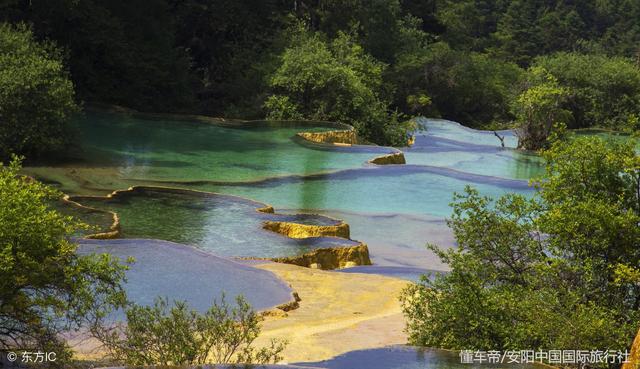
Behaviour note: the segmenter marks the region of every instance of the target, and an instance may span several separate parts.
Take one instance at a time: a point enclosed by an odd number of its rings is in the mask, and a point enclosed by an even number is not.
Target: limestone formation
[[[327,237],[333,237],[350,238],[350,230],[348,224],[341,222],[335,225],[311,225],[288,222],[272,221],[265,221],[263,224],[263,228],[270,231],[276,232],[291,238]]]
[[[268,205],[260,208],[257,208],[256,211],[264,213],[268,213],[271,214],[275,213],[275,208],[274,210],[273,206]]]
[[[301,132],[296,135],[303,138],[309,141],[317,143],[334,144],[344,144],[353,145],[358,144],[358,139],[355,130],[331,130],[333,131],[317,132]]]
[[[403,153],[401,152],[397,152],[395,153],[394,153],[377,157],[369,161],[370,163],[378,165],[401,164],[406,164],[406,161]]]
[[[330,270],[362,265],[371,265],[368,248],[367,244],[361,243],[360,245],[348,247],[320,248],[299,256],[276,258],[272,259],[273,261],[307,267],[315,269]]]

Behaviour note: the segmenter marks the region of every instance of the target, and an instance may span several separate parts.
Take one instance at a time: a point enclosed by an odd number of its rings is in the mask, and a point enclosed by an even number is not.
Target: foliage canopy
[[[0,165],[0,264],[0,349],[32,347],[44,351],[57,351],[60,364],[69,359],[66,343],[60,340],[59,334],[104,317],[113,309],[124,305],[126,299],[122,285],[125,267],[106,254],[100,255],[81,256],[76,253],[76,245],[69,240],[76,230],[85,226],[70,217],[63,216],[49,206],[52,201],[59,201],[62,194],[36,181],[19,175],[20,161],[14,160],[7,166]]]
[[[13,26],[0,23],[0,160],[7,160],[12,153],[27,155],[31,158],[38,158],[50,153],[61,152],[70,142],[69,137],[70,131],[69,122],[71,115],[77,111],[72,83],[69,79],[62,63],[62,53],[51,43],[39,43],[34,40],[31,32],[25,25]]]
[[[611,143],[598,138],[580,137],[572,140],[569,144],[558,141],[543,153],[547,161],[547,174],[535,182],[539,191],[532,200],[512,193],[495,200],[480,196],[476,190],[470,188],[454,197],[453,216],[449,222],[459,246],[446,252],[430,246],[451,268],[451,272],[431,279],[426,277],[405,290],[401,299],[408,322],[407,329],[413,344],[450,348],[499,349],[573,349],[577,347],[622,350],[629,347],[640,317],[640,290],[637,267],[640,262],[640,191],[640,159],[632,144]]]
[[[154,306],[130,306],[126,312],[126,324],[109,327],[103,324],[94,325],[91,332],[103,342],[115,360],[128,365],[196,365],[212,363],[219,364],[260,364],[275,363],[281,360],[280,353],[284,350],[286,342],[272,339],[270,346],[256,349],[253,344],[260,332],[260,317],[241,295],[236,298],[235,305],[228,303],[223,295],[220,302],[217,301],[203,314],[189,308],[185,301],[177,301],[170,307],[167,298],[156,298]]]
[[[382,76],[385,66],[366,53],[350,36],[344,33],[338,33],[337,37],[328,44],[318,33],[307,34],[304,30],[300,30],[291,46],[284,51],[281,64],[269,81],[275,93],[268,98],[265,103],[269,119],[303,119],[336,121],[353,125],[361,136],[378,143],[401,146],[406,145],[409,135],[408,125],[399,123],[397,114],[388,113],[388,103],[379,95],[383,85]]]
[[[525,71],[532,66],[544,67],[568,93],[561,108],[573,113],[568,128],[603,126],[615,129],[637,130],[639,122],[638,103],[640,52],[640,4],[633,0],[525,0],[503,1],[471,0],[315,0],[282,1],[278,0],[161,0],[139,1],[11,0],[0,4],[0,21],[30,24],[38,41],[55,41],[64,51],[66,63],[80,98],[89,102],[106,102],[144,110],[199,113],[236,118],[262,118],[266,115],[309,118],[322,115],[358,123],[363,138],[378,144],[396,144],[406,136],[407,126],[397,123],[399,114],[426,114],[455,120],[470,126],[512,125],[517,118],[510,108],[522,92]],[[315,72],[323,75],[306,101],[283,85],[283,73],[295,73],[301,79],[304,69],[294,67],[293,55],[304,56],[320,63]],[[349,35],[349,50],[370,69],[376,81],[367,81],[334,51],[345,35]],[[328,78],[345,78],[333,97],[328,91],[337,84]],[[301,44],[300,33],[307,34],[310,45]],[[370,112],[361,111],[364,103],[371,103]],[[338,107],[335,115],[327,108]],[[314,66],[304,66],[308,73]]]

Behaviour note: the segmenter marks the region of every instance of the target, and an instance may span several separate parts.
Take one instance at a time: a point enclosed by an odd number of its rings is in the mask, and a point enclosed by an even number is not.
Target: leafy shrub
[[[270,346],[258,349],[254,347],[253,343],[260,333],[260,317],[250,306],[242,296],[237,297],[235,307],[228,303],[223,295],[220,302],[215,301],[208,311],[203,314],[189,308],[185,301],[177,301],[170,307],[167,299],[157,298],[153,306],[132,306],[126,311],[127,325],[108,326],[103,323],[91,327],[93,334],[104,343],[115,360],[128,365],[194,365],[210,363],[221,364],[258,364],[275,363],[282,359],[280,354],[284,349],[287,342],[272,340]]]
[[[113,309],[125,305],[125,295],[122,285],[124,278],[124,267],[107,255],[79,256],[76,252],[76,245],[70,241],[75,231],[86,226],[71,218],[60,214],[49,206],[51,201],[60,199],[60,193],[34,180],[19,175],[20,161],[16,159],[7,166],[0,165],[0,349],[31,348],[35,351],[56,351],[58,365],[65,365],[71,357],[66,343],[60,338],[60,334],[77,328],[106,315]]]
[[[540,57],[535,60],[535,65],[545,68],[551,74],[556,77],[561,86],[567,89],[568,93],[567,98],[562,107],[572,112],[573,120],[567,123],[570,128],[603,127],[622,130],[626,128],[637,129],[637,121],[640,116],[640,68],[632,60],[621,57],[611,57],[604,55],[587,55],[563,52],[547,56]]]
[[[640,195],[637,191],[640,180],[640,156],[635,152],[633,143],[608,143],[599,138],[582,137],[568,143],[557,140],[544,154],[547,164],[547,174],[536,182],[539,192],[532,200],[516,194],[506,195],[494,201],[469,188],[454,198],[453,215],[449,222],[459,247],[445,251],[430,246],[451,268],[451,272],[431,279],[425,278],[404,290],[401,299],[411,343],[455,349],[503,350],[540,349],[578,349],[623,350],[629,347],[639,319],[640,288],[638,281],[640,258]]]
[[[512,105],[513,112],[516,117],[517,126],[516,133],[518,137],[518,147],[530,150],[537,150],[547,146],[554,127],[564,126],[572,115],[561,107],[567,96],[567,89],[560,86],[556,78],[542,67],[533,67],[528,70],[525,90],[518,95]]]
[[[52,43],[36,43],[31,32],[25,25],[15,26],[0,23],[0,159],[7,159],[13,153],[36,158],[65,149],[69,142],[70,127],[69,123],[70,117],[78,110],[74,100],[74,90],[62,63],[61,53]]]
[[[384,65],[370,56],[346,34],[341,32],[333,41],[328,42],[318,33],[312,33],[299,29],[292,39],[291,44],[282,54],[280,66],[270,78],[269,82],[274,94],[267,98],[265,105],[269,119],[304,119],[335,121],[350,124],[356,128],[360,136],[367,140],[378,144],[402,146],[406,145],[410,132],[410,126],[399,122],[399,114],[388,112],[388,103],[380,95]]]

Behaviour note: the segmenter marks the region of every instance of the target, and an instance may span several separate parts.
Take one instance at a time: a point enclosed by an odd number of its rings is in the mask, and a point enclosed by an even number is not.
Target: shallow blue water
[[[203,189],[215,192],[229,193],[248,197],[271,204],[277,208],[298,209],[325,209],[369,213],[424,214],[444,218],[450,214],[450,204],[454,192],[462,192],[467,184],[475,187],[483,194],[496,197],[511,192],[526,194],[533,193],[527,181],[472,174],[446,168],[417,165],[392,165],[382,168],[369,168],[353,169],[327,174],[312,176],[279,178],[249,185],[201,185]]]
[[[157,296],[165,296],[170,300],[186,300],[191,307],[202,312],[206,311],[215,299],[219,299],[224,291],[227,301],[232,302],[236,296],[242,294],[256,310],[266,309],[291,300],[291,288],[270,272],[245,265],[200,251],[192,247],[165,241],[153,240],[128,239],[124,240],[81,240],[79,254],[108,253],[124,261],[129,257],[133,257],[136,261],[126,273],[127,282],[125,286],[128,297],[137,304],[151,305]]]
[[[490,131],[480,131],[471,129],[454,122],[444,120],[424,119],[422,121],[427,130],[417,133],[415,143],[412,147],[403,148],[408,164],[414,164],[444,167],[464,172],[504,178],[521,179],[527,180],[532,177],[540,175],[543,171],[543,161],[539,156],[514,150],[517,145],[517,139],[512,131],[498,131],[499,136],[504,137],[505,147],[501,146],[500,140]]]
[[[443,272],[420,268],[392,266],[386,266],[372,265],[370,266],[359,266],[337,270],[338,272],[345,273],[353,273],[374,274],[381,275],[403,279],[415,282],[419,281],[424,275],[432,277]]]
[[[68,193],[99,193],[141,184],[169,186],[239,195],[270,204],[293,213],[303,211],[333,215],[350,223],[352,237],[369,244],[373,262],[379,265],[442,270],[447,268],[423,246],[429,242],[446,248],[454,245],[453,237],[443,221],[451,213],[450,204],[454,192],[462,192],[467,184],[475,187],[483,194],[495,197],[511,192],[532,195],[526,180],[541,171],[540,158],[515,151],[516,137],[509,131],[498,132],[505,137],[505,149],[491,132],[472,130],[454,122],[425,119],[426,131],[420,132],[412,148],[404,148],[408,165],[375,166],[365,162],[378,155],[389,152],[389,148],[368,146],[340,147],[312,144],[295,137],[295,133],[304,130],[323,130],[307,126],[274,128],[271,124],[244,129],[231,129],[203,123],[165,120],[144,120],[116,114],[90,113],[78,121],[82,132],[82,161],[57,167],[26,168],[35,175],[59,184]],[[199,206],[189,201],[154,198],[107,204],[122,215],[123,234],[127,237],[152,237],[187,243],[224,256],[254,256],[263,257],[292,255],[307,251],[316,245],[329,246],[332,240],[293,241],[276,234],[265,234],[252,206]]]
[[[465,369],[477,369],[481,368],[485,369],[508,368],[533,368],[533,365],[497,364],[461,364],[458,352],[448,351],[433,349],[423,349],[406,346],[394,346],[384,348],[376,349],[352,351],[329,360],[317,362],[305,363],[297,363],[299,366],[320,367],[328,369]]]

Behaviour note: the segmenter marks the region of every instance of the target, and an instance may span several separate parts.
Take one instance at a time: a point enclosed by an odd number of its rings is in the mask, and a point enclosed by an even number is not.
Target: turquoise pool
[[[369,146],[337,147],[303,143],[295,134],[301,131],[320,131],[329,129],[301,124],[256,124],[249,128],[231,128],[199,122],[167,120],[147,120],[121,114],[87,113],[76,120],[81,139],[75,159],[61,165],[24,168],[26,172],[55,185],[70,194],[104,195],[134,185],[164,186],[236,195],[273,205],[279,213],[319,213],[342,219],[351,224],[351,237],[369,244],[373,263],[382,266],[443,270],[447,267],[423,247],[428,241],[444,248],[454,246],[454,241],[444,221],[450,213],[450,204],[454,192],[462,192],[467,185],[476,187],[481,193],[496,197],[511,191],[531,196],[528,179],[539,174],[543,168],[537,156],[514,151],[515,137],[509,130],[498,133],[505,138],[505,149],[491,132],[476,131],[452,122],[440,120],[423,120],[426,130],[418,134],[414,146],[404,149],[407,165],[378,166],[367,163],[373,157],[395,151],[389,148]],[[123,236],[131,238],[158,238],[188,244],[222,256],[263,257],[298,255],[314,248],[342,244],[345,240],[325,239],[293,240],[261,229],[261,223],[270,216],[255,212],[256,203],[252,201],[229,201],[221,197],[205,199],[163,194],[105,201],[82,199],[84,204],[117,212],[121,217]]]

